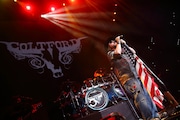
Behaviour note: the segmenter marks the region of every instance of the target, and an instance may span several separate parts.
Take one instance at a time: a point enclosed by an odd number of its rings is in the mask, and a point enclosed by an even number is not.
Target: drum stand
[[[65,97],[65,98],[70,97],[72,108],[74,110],[76,110],[72,112],[77,112],[78,113],[79,111],[81,118],[82,116],[82,115],[81,111],[79,107],[80,107],[80,104],[76,95],[74,94],[72,89],[70,88],[69,92],[68,93]],[[72,117],[71,120],[72,118],[73,120],[73,116],[68,116],[67,117],[65,110],[64,112],[64,108],[61,107],[60,109],[61,109],[63,119],[66,120],[70,120],[70,118],[68,117]],[[72,114],[72,115],[74,114],[70,113],[68,114]]]
[[[138,120],[142,120],[141,119],[136,111],[136,110],[130,100],[128,96],[124,90],[124,88],[122,86],[115,73],[111,70],[111,73],[113,81],[116,81],[119,86],[124,94],[124,95],[126,98],[130,106],[131,109],[132,107],[132,110],[137,118]]]

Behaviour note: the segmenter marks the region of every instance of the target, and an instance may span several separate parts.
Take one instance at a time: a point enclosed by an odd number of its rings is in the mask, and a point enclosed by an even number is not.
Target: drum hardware
[[[99,88],[105,87],[109,85],[111,85],[115,82],[111,81],[105,81],[104,77],[96,77],[98,78],[90,79],[86,80],[83,82],[84,84],[81,88],[82,93],[84,94],[89,90],[96,88],[97,88],[101,87]]]
[[[113,105],[118,104],[121,100],[125,100],[130,102],[124,90],[119,82],[119,81],[115,74],[111,71],[108,75],[104,74],[102,76],[98,76],[93,79],[91,78],[89,78],[83,81],[83,85],[81,86],[80,91],[79,91],[75,93],[71,82],[70,87],[67,88],[69,90],[66,94],[64,99],[68,101],[69,99],[70,101],[70,103],[63,108],[64,116],[67,117],[71,116],[75,118],[79,117],[83,117],[90,114],[90,110],[97,111],[97,110],[101,110],[105,108],[109,105]],[[70,111],[66,111],[66,108],[72,110]]]
[[[89,108],[91,108],[93,110],[101,110],[105,108],[109,103],[114,104],[119,104],[117,103],[121,100],[126,100],[125,96],[124,95],[121,91],[120,88],[115,87],[116,85],[112,84],[114,85],[104,86],[106,87],[101,87],[93,88],[87,91],[86,94],[85,98],[85,102]]]
[[[89,86],[85,84],[81,89],[82,92],[85,96],[85,103],[90,109],[95,110],[101,110],[105,108],[108,104],[115,105],[113,104],[117,104],[122,100],[127,100],[127,97],[123,89],[118,80],[118,79],[115,78],[114,74],[110,72],[110,73],[106,75],[104,74],[103,76],[99,76],[93,79],[88,79],[90,80],[85,82],[91,85]]]
[[[64,84],[63,88],[64,88],[61,93],[61,95],[53,102],[56,103],[60,104],[59,110],[60,109],[62,113],[62,118],[63,116],[64,120],[75,119],[82,117],[83,117],[89,114],[87,107],[85,104],[85,95],[83,95],[81,91],[78,90],[81,90],[77,88],[81,88],[77,86],[79,85],[74,84],[76,83],[75,82],[67,81],[68,82],[64,82]]]
[[[108,96],[106,92],[106,91],[101,88],[94,88],[92,89],[87,91],[85,98],[85,102],[89,108],[91,108],[93,110],[101,110],[107,106],[108,102]]]
[[[106,107],[109,103],[113,104],[117,104],[119,101],[120,100],[126,100],[126,99],[121,89],[123,88],[118,87],[118,84],[111,73],[110,73],[106,75],[103,74],[103,76],[99,76],[93,79],[89,78],[84,81],[84,85],[81,87],[81,91],[84,96],[85,94],[85,103],[90,109],[95,110],[101,110]]]
[[[73,109],[73,113],[72,111],[71,116],[73,116],[73,118],[77,118],[82,117],[88,114],[88,112],[86,108],[84,99],[80,92],[79,92],[76,94],[75,95],[71,89],[70,92],[71,93],[69,93],[71,97],[70,96],[71,100],[71,103],[69,104],[72,104],[72,108],[70,109]]]

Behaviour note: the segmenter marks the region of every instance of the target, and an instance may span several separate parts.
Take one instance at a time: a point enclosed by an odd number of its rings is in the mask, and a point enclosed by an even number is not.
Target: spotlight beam
[[[48,20],[54,24],[62,28],[72,34],[77,35],[84,35],[82,34],[93,36],[98,38],[99,37],[99,33],[102,32],[109,30],[109,28],[116,28],[116,26],[112,26],[108,20],[110,19],[110,15],[113,13],[107,12],[100,12],[102,11],[94,12],[82,12],[84,13],[78,12],[79,13],[75,12],[74,11],[79,8],[77,6],[75,7],[72,6],[68,7],[64,7],[58,10],[42,15],[42,17]]]

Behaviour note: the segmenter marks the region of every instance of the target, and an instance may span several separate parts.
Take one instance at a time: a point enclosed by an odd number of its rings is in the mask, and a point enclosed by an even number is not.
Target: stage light
[[[14,2],[17,2],[17,0],[14,0]]]
[[[66,6],[65,2],[64,4],[63,2],[63,6]]]
[[[71,0],[69,1],[74,2],[76,0]]]
[[[51,10],[52,12],[55,11],[55,7],[51,7]]]
[[[47,16],[48,15],[43,15],[45,14],[41,15],[42,18],[46,18]]]
[[[31,10],[31,6],[30,5],[26,5],[26,10],[30,11]]]

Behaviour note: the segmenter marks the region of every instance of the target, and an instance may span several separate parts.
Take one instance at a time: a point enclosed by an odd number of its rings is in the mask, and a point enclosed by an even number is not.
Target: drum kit
[[[111,105],[117,104],[122,100],[126,100],[126,98],[123,91],[121,86],[118,81],[114,77],[112,74],[113,73],[106,73],[105,70],[104,70],[100,68],[94,72],[94,78],[87,78],[87,79],[83,81],[83,85],[77,90],[74,89],[76,85],[73,84],[76,82],[67,82],[65,83],[69,85],[63,85],[69,88],[65,91],[68,91],[66,92],[63,91],[61,96],[60,98],[61,108],[63,111],[64,116],[69,118],[70,117],[75,119],[81,117],[83,117],[89,114],[93,111],[97,111],[102,110],[108,106]]]

